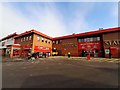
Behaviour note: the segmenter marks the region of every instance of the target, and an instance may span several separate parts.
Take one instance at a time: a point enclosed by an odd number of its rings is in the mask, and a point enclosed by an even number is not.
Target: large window
[[[94,36],[93,41],[97,41],[97,37],[95,37]]]
[[[32,38],[32,36],[29,36],[29,40],[33,39]]]
[[[78,39],[78,42],[89,42],[96,41],[100,41],[100,37],[92,37],[88,38],[84,38]]]
[[[94,41],[93,40],[93,38],[90,38],[90,42]]]
[[[28,37],[26,37],[26,40],[28,40]]]
[[[100,37],[97,37],[97,41],[100,41]]]
[[[78,42],[84,42],[86,40],[84,39],[78,39]]]
[[[90,38],[86,38],[86,41],[84,42],[90,42]]]
[[[21,38],[21,42],[23,42],[23,38]]]
[[[56,41],[56,45],[57,44],[60,42]]]
[[[25,38],[24,36],[24,40],[25,42]]]

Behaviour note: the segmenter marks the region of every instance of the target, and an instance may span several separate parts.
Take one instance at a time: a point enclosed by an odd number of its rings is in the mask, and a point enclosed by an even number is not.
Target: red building
[[[78,34],[74,34],[65,36],[57,37],[53,38],[46,35],[42,33],[35,30],[33,30],[27,31],[18,35],[15,34],[14,40],[15,39],[14,45],[7,45],[8,49],[11,50],[11,57],[14,56],[19,56],[26,57],[28,54],[28,52],[32,52],[31,53],[35,52],[51,54],[51,55],[54,54],[58,55],[63,56],[67,55],[69,51],[71,54],[71,56],[85,56],[88,54],[89,54],[93,57],[109,57],[109,52],[111,52],[112,56],[112,57],[116,57],[116,58],[120,57],[120,27],[115,27],[117,28],[111,28],[99,30],[88,32]],[[4,39],[5,40],[12,36],[13,35],[11,35],[6,38],[1,39],[1,43],[4,43]],[[13,55],[12,53],[13,51]]]
[[[120,57],[120,37],[119,39],[120,33],[120,28],[118,27],[116,28],[111,28],[99,30],[88,32],[78,34],[74,34],[60,37],[53,38],[53,48],[57,50],[55,51],[58,52],[58,55],[67,55],[68,52],[71,52],[71,55],[74,56],[86,56],[86,54],[89,54],[94,57],[107,57],[109,56],[109,52],[111,52],[113,58],[114,57]]]
[[[18,35],[16,33],[12,33],[14,34],[11,34],[5,37],[0,40],[0,54],[4,56],[7,56],[12,58],[13,57],[17,57],[15,56],[19,57],[19,53],[15,53],[13,52],[20,49],[20,45],[19,44],[15,44],[15,40],[14,37]]]
[[[21,45],[20,56],[24,57],[28,57],[27,56],[29,52],[33,53],[38,52],[42,54],[43,53],[51,54],[52,52],[52,38],[46,35],[35,30],[29,30],[31,31],[27,31],[23,33],[22,33],[15,37],[15,42],[16,44],[20,44]]]

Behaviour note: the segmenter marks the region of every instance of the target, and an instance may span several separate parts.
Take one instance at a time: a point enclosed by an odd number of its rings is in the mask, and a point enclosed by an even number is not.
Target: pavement
[[[110,58],[112,59],[106,58],[98,58],[100,57],[97,58],[91,57],[89,61],[87,58],[88,57],[72,57],[68,58],[67,56],[53,56],[48,58],[65,58],[71,60],[80,60],[84,61],[82,60],[87,61],[100,62],[107,62],[120,63],[120,58]]]
[[[48,57],[46,58],[52,59],[58,58],[61,59],[66,58],[64,59],[75,60],[81,60],[88,61],[101,62],[107,62],[120,63],[120,58],[110,58],[112,59],[106,58],[98,58],[100,57],[97,58],[91,57],[89,61],[87,58],[88,57],[72,57],[68,58],[67,56],[50,56],[52,57]],[[13,58],[3,57],[2,60],[2,62],[6,62],[11,61],[9,62],[14,62],[17,61],[15,62],[19,61],[17,62],[22,61],[27,61],[27,59],[25,58]],[[45,58],[39,58],[39,60],[44,60]]]
[[[49,57],[47,58],[41,58],[37,59],[34,61],[26,61],[26,59],[23,59],[23,61],[17,62],[3,62],[2,65],[2,84],[3,88],[117,88],[118,86],[118,64],[113,62],[109,62],[109,59],[106,60],[106,62],[102,62],[103,59],[102,58],[100,63],[99,58],[95,58],[90,60],[85,59],[87,58],[78,57],[80,58],[73,57],[69,58],[65,57]]]

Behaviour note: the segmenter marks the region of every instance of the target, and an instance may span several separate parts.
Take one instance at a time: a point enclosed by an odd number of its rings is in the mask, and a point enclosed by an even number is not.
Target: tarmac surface
[[[55,57],[50,57],[48,58],[43,58],[37,59],[34,61],[28,61],[24,59],[20,60],[19,58],[20,61],[13,61],[3,62],[2,65],[2,87],[5,88],[117,88],[118,86],[118,66],[117,59],[112,61],[104,59],[97,59],[91,58],[91,60],[86,60],[86,58],[79,58]]]

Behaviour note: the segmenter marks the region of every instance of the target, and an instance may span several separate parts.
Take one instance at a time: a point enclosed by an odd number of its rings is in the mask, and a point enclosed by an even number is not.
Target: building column
[[[13,46],[11,46],[10,58],[13,58]]]
[[[33,33],[33,37],[32,40],[33,38],[32,44],[32,48],[31,53],[35,52],[34,51],[35,42],[34,41],[34,37],[35,35]]]

